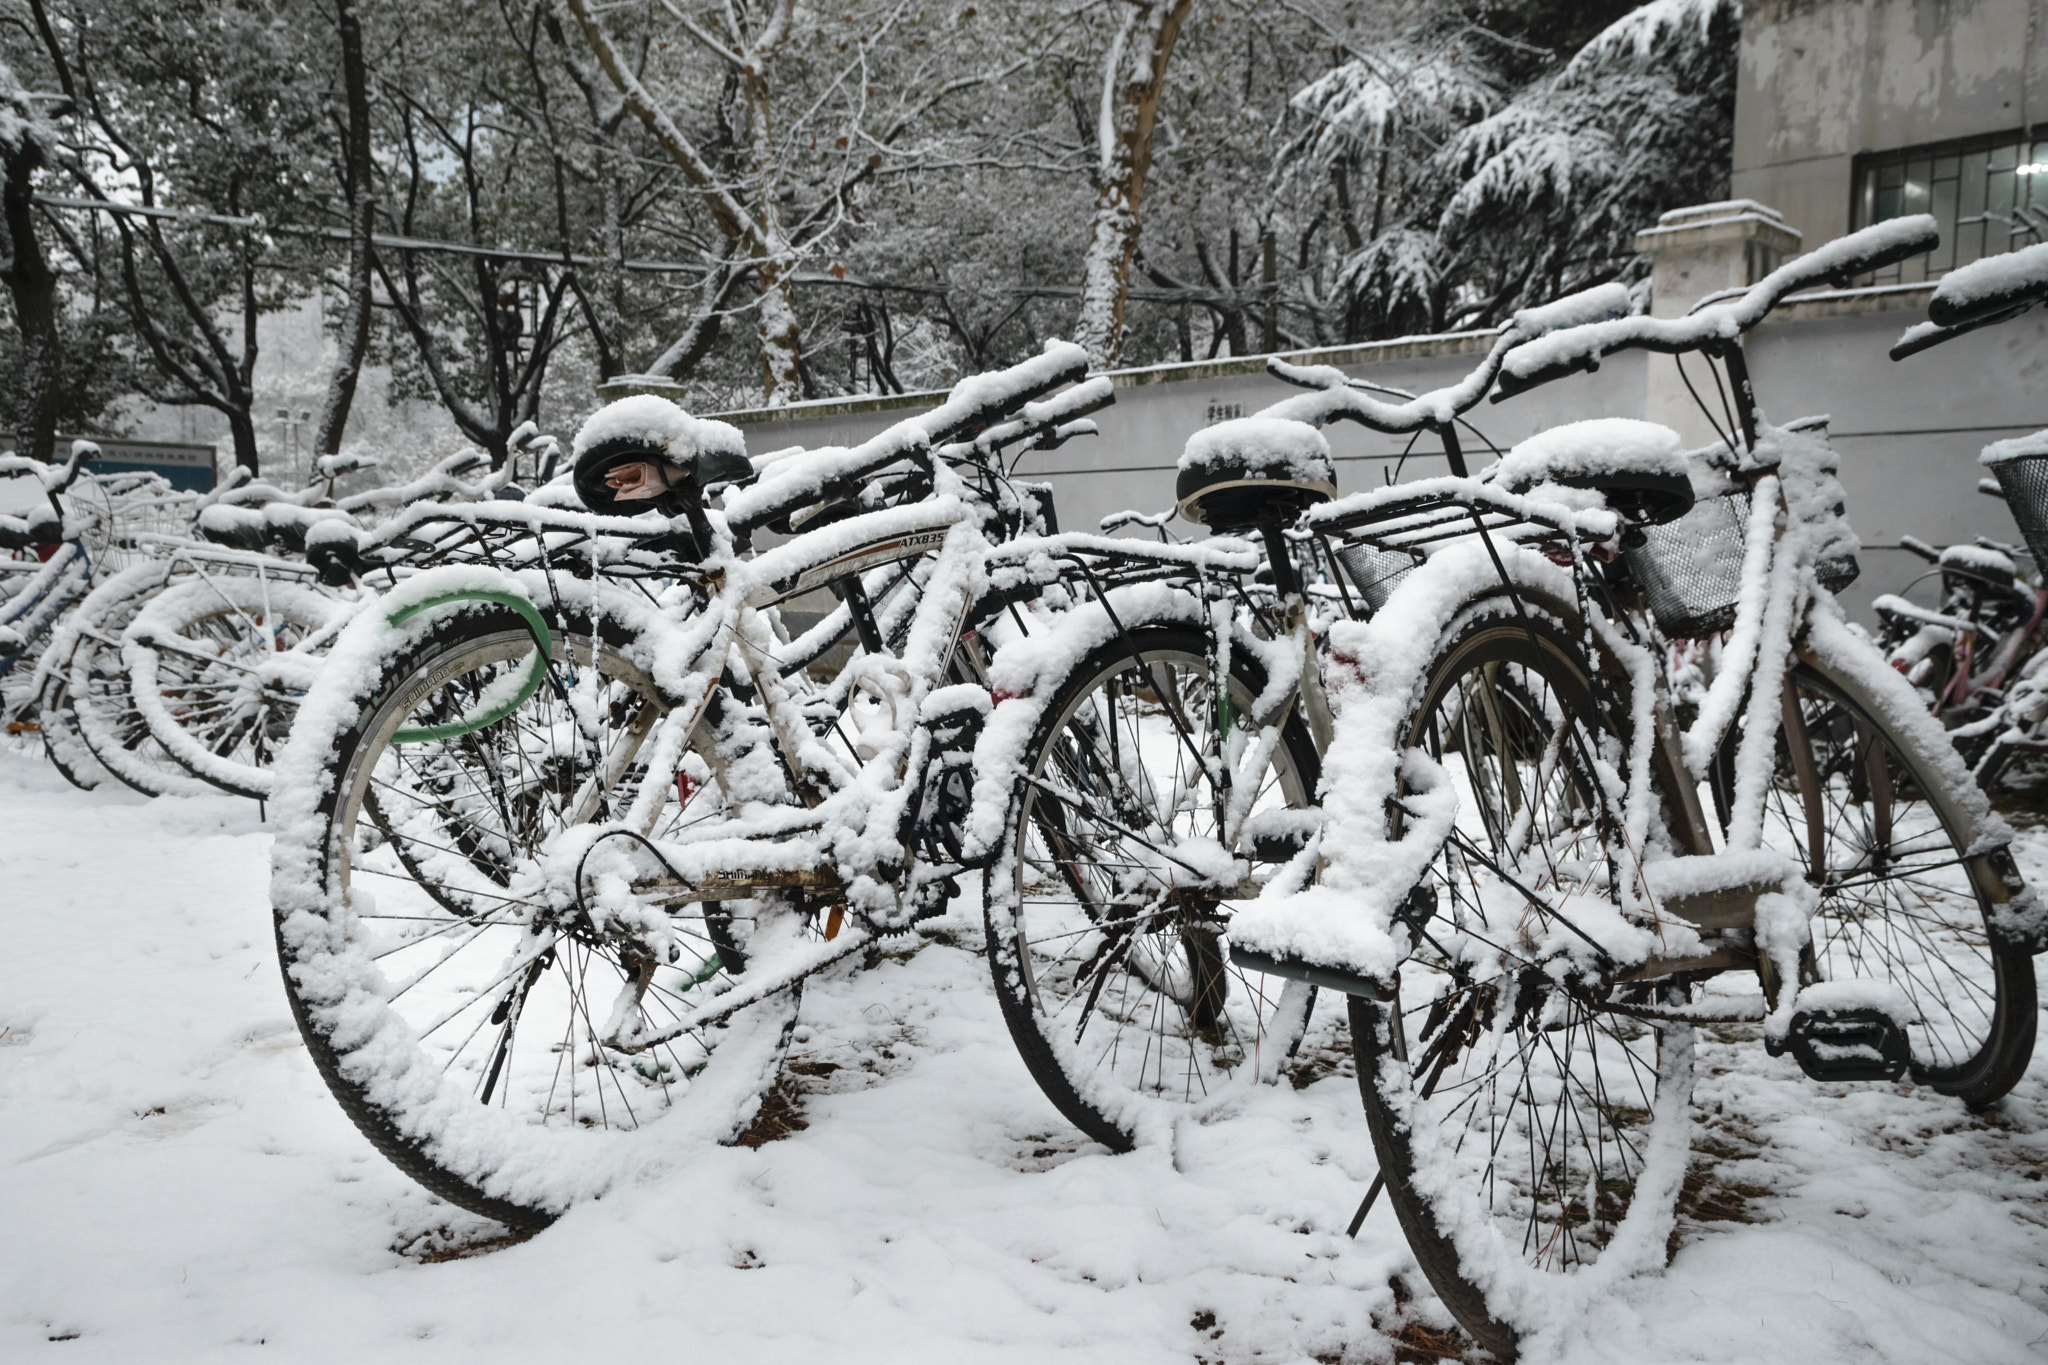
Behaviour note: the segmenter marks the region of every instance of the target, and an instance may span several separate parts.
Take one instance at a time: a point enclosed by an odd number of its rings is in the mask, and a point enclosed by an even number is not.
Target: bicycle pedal
[[[1776,1055],[1789,1049],[1807,1077],[1822,1081],[1896,1081],[1906,1076],[1912,1056],[1908,1039],[1897,1021],[1882,1010],[1861,1007],[1800,1010],[1794,1013],[1784,1040],[1771,1050]]]

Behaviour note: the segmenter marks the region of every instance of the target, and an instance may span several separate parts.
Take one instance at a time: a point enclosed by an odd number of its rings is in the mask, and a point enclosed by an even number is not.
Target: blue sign
[[[88,467],[101,474],[146,471],[163,475],[175,489],[199,492],[211,491],[215,484],[215,450],[209,445],[139,441],[58,434],[54,447],[59,462],[68,457],[73,439],[90,439],[100,447],[101,456]],[[15,436],[0,434],[0,453],[17,449]]]

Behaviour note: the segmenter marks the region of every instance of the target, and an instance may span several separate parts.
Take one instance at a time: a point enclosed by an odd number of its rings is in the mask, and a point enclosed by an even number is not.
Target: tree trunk
[[[249,470],[252,475],[258,472],[259,462],[256,432],[252,412],[248,403],[223,408],[228,420],[236,464]]]
[[[23,344],[30,430],[19,434],[23,442],[21,453],[45,462],[52,460],[60,397],[60,343],[57,330],[56,276],[41,248],[33,220],[32,177],[44,158],[40,144],[24,135],[18,151],[5,159],[4,212],[8,254],[0,275],[10,292]]]
[[[754,215],[759,228],[754,254],[760,299],[759,321],[764,406],[782,406],[802,397],[801,330],[794,297],[794,256],[784,233],[770,117],[772,99],[763,56],[758,56],[743,77],[750,110],[750,137],[754,179]]]
[[[1172,51],[1193,0],[1135,0],[1105,59],[1098,137],[1097,191],[1086,255],[1076,338],[1099,369],[1115,363],[1122,345],[1130,266],[1139,240],[1141,198],[1149,169],[1158,102]]]
[[[760,338],[764,405],[771,407],[787,404],[801,397],[800,326],[795,306],[793,281],[784,261],[764,257],[756,268],[760,283]]]
[[[1276,247],[1275,236],[1270,226],[1262,230],[1260,289],[1262,307],[1261,352],[1271,354],[1278,350],[1278,334]]]
[[[344,308],[338,331],[339,355],[330,378],[314,439],[315,456],[338,453],[368,344],[371,318],[371,237],[374,219],[374,198],[371,180],[370,114],[360,21],[354,0],[338,0],[338,27],[349,128],[345,162],[345,186],[349,207],[349,257]]]

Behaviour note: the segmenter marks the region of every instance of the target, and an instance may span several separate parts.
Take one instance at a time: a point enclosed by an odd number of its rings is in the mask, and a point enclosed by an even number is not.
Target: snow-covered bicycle
[[[1505,1356],[1523,1334],[1562,1324],[1629,1273],[1661,1264],[1687,1162],[1694,1029],[1759,1024],[1765,1043],[1823,1081],[1910,1079],[1981,1105],[2010,1090],[2030,1058],[2036,1023],[2032,957],[2048,937],[2041,907],[2018,875],[2000,823],[1911,687],[1844,619],[1830,592],[1852,573],[1853,541],[1823,421],[1768,424],[1751,390],[1739,339],[1787,295],[1929,249],[1933,220],[1907,218],[1836,241],[1681,319],[1625,318],[1567,330],[1518,348],[1503,361],[1502,397],[1585,368],[1624,348],[1707,356],[1732,393],[1725,445],[1686,459],[1669,429],[1618,420],[1566,426],[1516,446],[1483,483],[1455,478],[1377,491],[1312,509],[1309,527],[1417,563],[1370,621],[1334,625],[1327,641],[1337,722],[1326,769],[1320,884],[1250,906],[1231,926],[1236,956],[1346,990],[1363,1096],[1386,1193],[1432,1286],[1482,1346]],[[1717,673],[1683,732],[1673,706],[1665,641],[1725,632]]]
[[[1210,525],[1258,531],[1274,588],[1267,606],[1212,590],[1107,597],[1061,628],[1114,643],[1093,655],[1031,639],[996,657],[985,751],[1014,726],[1041,736],[1013,778],[1012,848],[987,880],[991,951],[1019,1039],[1048,1093],[1077,1124],[1109,1137],[1144,1120],[1150,1017],[1177,1015],[1189,1035],[1240,980],[1290,981],[1285,1020],[1307,1012],[1315,989],[1341,991],[1381,1172],[1352,1225],[1385,1193],[1434,1287],[1462,1324],[1497,1356],[1663,1255],[1686,1167],[1694,1028],[1750,1026],[1822,1080],[1913,1079],[1981,1105],[2006,1092],[2027,1065],[2035,1024],[2032,962],[2045,928],[1996,821],[1910,685],[1844,621],[1829,592],[1853,576],[1853,542],[1823,423],[1767,424],[1750,390],[1739,338],[1785,296],[1928,249],[1933,222],[1916,218],[1834,243],[1680,320],[1623,317],[1552,330],[1620,300],[1578,299],[1517,321],[1465,382],[1403,403],[1380,402],[1333,370],[1270,367],[1315,391],[1197,435],[1182,460],[1182,507]],[[1626,347],[1709,355],[1732,392],[1725,446],[1687,458],[1671,430],[1625,419],[1572,424],[1522,442],[1479,478],[1465,471],[1458,421],[1504,373],[1503,394],[1568,374]],[[1336,500],[1320,425],[1334,418],[1443,437],[1453,473]],[[1669,643],[1719,636],[1718,670],[1681,732]],[[1152,682],[1151,653],[1124,642],[1153,627],[1177,630],[1186,664],[1176,685]],[[1313,798],[1262,813],[1240,796],[1295,784],[1320,760]],[[1164,788],[1190,818],[1152,826],[1121,815]],[[1190,740],[1159,700],[1176,691],[1211,722]],[[1144,981],[1151,1012],[1117,1008]]]
[[[308,488],[290,492],[240,476],[180,509],[177,519],[125,536],[126,566],[104,577],[63,623],[37,676],[46,713],[45,748],[62,773],[84,786],[108,774],[143,794],[189,793],[214,788],[261,801],[269,794],[269,765],[334,635],[374,592],[312,560],[308,548],[340,544],[361,518],[392,517],[401,523],[387,541],[411,534],[451,501],[489,517],[506,505],[493,500],[512,477],[512,465],[469,482],[461,477],[484,461],[481,452],[466,452],[443,461],[416,478],[336,498],[336,481],[367,466],[346,458],[320,460]],[[399,573],[407,557],[431,561],[442,549],[429,538],[411,541],[386,569]],[[475,534],[457,525],[446,536],[466,545]]]
[[[1956,716],[1951,731],[1981,785],[1989,789],[1999,782],[2015,759],[2048,751],[2048,656],[2040,648],[2048,590],[2010,573],[2011,556],[1983,562],[1997,547],[1950,547],[1979,562],[1979,575],[1993,590],[1975,595],[1959,612],[1944,600],[1941,620],[1925,620],[1919,637],[1964,663],[1981,652],[1987,661],[1977,670],[1958,669],[1947,690],[1977,703],[1973,710]],[[1944,275],[1929,303],[1930,320],[1909,330],[1892,350],[1899,361],[1970,332],[2004,322],[2048,299],[2048,245],[2038,245],[1973,263]],[[1994,475],[1984,483],[2007,502],[2037,569],[2048,550],[2048,430],[1987,445],[1980,458]],[[1988,595],[1992,610],[1974,609]]]
[[[33,724],[31,697],[20,681],[21,665],[33,662],[58,618],[89,591],[96,564],[84,526],[67,525],[65,497],[82,476],[95,449],[87,442],[76,442],[67,463],[53,467],[17,455],[0,456],[0,680],[0,715],[10,727]]]
[[[558,552],[527,568],[447,567],[403,579],[340,635],[278,766],[273,895],[287,993],[316,1066],[356,1124],[400,1167],[451,1201],[521,1226],[545,1222],[574,1201],[740,1129],[773,1079],[805,978],[941,911],[959,887],[969,794],[964,765],[989,701],[980,672],[984,633],[1027,628],[1047,591],[1073,592],[1077,558],[1095,574],[1158,574],[1185,556],[1044,530],[1044,509],[1003,470],[1004,448],[1058,444],[1111,394],[1076,347],[1059,345],[1020,367],[963,381],[945,403],[853,449],[796,452],[754,468],[733,430],[650,399],[613,404],[578,435],[577,484],[596,530],[634,544],[647,574]],[[774,604],[831,585],[842,605],[805,636],[785,638]],[[808,678],[825,638],[852,628],[862,647],[829,683]],[[610,477],[654,479],[658,517],[629,518]],[[751,536],[789,537],[748,557]]]
[[[2027,552],[1986,537],[1937,549],[1911,536],[1904,536],[1901,547],[1925,560],[1933,569],[1897,593],[1880,594],[1872,604],[1879,621],[1878,640],[1897,669],[1930,698],[1930,710],[1952,729],[1983,717],[2040,647],[2042,627],[2048,620],[2048,593],[2022,573],[2018,560]],[[1908,594],[1928,579],[1938,582],[1938,599],[1932,608],[1915,603]]]

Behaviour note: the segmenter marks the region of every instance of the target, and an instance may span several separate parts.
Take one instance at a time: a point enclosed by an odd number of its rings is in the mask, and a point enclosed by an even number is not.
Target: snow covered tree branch
[[[1098,368],[1113,365],[1121,352],[1131,264],[1139,242],[1141,200],[1151,165],[1158,106],[1169,62],[1193,0],[1124,0],[1126,7],[1103,62],[1100,103],[1096,132],[1096,196],[1083,268],[1083,287],[1075,337]]]

